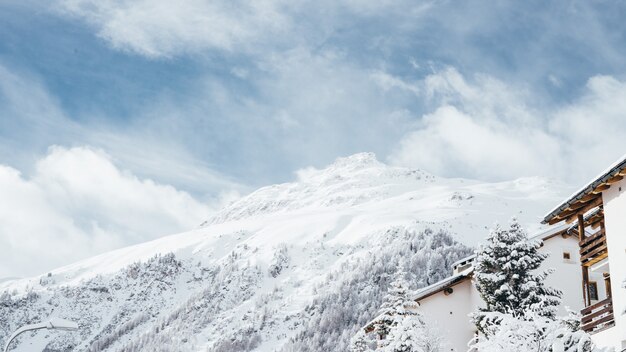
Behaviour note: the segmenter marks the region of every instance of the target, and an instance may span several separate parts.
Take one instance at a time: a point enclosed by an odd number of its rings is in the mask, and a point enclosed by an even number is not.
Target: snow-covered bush
[[[499,323],[487,327],[487,334],[479,336],[473,345],[471,351],[484,352],[499,352],[503,351],[512,352],[598,352],[603,350],[596,348],[588,334],[580,330],[573,328],[570,319],[556,320],[533,313],[527,314],[523,319],[509,314],[496,313],[487,313],[491,321],[495,321]]]
[[[377,350],[384,352],[439,352],[443,351],[442,340],[436,331],[432,330],[419,319],[414,316],[409,316],[401,320],[397,325],[392,328],[386,338],[383,347]]]

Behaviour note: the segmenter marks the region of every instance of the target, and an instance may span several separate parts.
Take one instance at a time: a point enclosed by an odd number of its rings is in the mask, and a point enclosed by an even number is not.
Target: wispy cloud
[[[81,18],[96,27],[99,36],[118,49],[127,50],[151,57],[170,56],[211,48],[226,50],[240,49],[255,41],[265,40],[267,35],[276,34],[289,30],[291,26],[290,19],[285,16],[283,9],[288,4],[282,1],[267,0],[250,2],[238,1],[231,2],[190,0],[178,1],[174,3],[167,1],[113,1],[61,0],[62,10],[67,14]]]
[[[188,151],[178,140],[165,137],[163,133],[152,130],[147,122],[142,127],[142,121],[134,128],[91,118],[84,122],[70,118],[57,101],[38,78],[21,71],[15,70],[0,63],[0,113],[4,116],[0,121],[0,156],[4,163],[27,171],[32,168],[33,156],[44,153],[50,145],[89,145],[106,150],[119,165],[142,176],[169,183],[188,190],[207,201],[217,197],[221,192],[242,191],[245,187],[212,168],[209,164]]]
[[[304,1],[267,0],[256,1],[183,0],[173,3],[169,1],[127,1],[59,0],[59,12],[82,20],[94,27],[99,37],[107,41],[115,48],[154,58],[169,57],[215,49],[232,53],[269,51],[306,44],[321,44],[334,32],[358,18],[383,18],[386,14],[406,18],[423,13],[429,6],[430,2],[349,0],[308,2]]]

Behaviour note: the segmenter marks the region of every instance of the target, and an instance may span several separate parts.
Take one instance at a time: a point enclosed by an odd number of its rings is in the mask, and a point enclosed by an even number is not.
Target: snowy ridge
[[[300,171],[298,182],[270,186],[262,188],[222,210],[203,226],[237,220],[269,213],[290,211],[307,208],[341,208],[378,200],[405,192],[409,188],[417,188],[436,182],[436,178],[424,171],[390,167],[378,161],[373,153],[363,153],[339,159],[323,170],[309,169]]]
[[[498,183],[438,178],[422,171],[388,166],[376,160],[373,154],[359,154],[339,159],[326,169],[301,171],[297,182],[262,188],[227,207],[198,229],[107,253],[51,271],[49,275],[0,283],[0,342],[21,324],[55,316],[77,320],[81,326],[80,334],[39,334],[18,340],[18,352],[47,347],[51,350],[73,347],[78,351],[210,350],[215,351],[341,351],[356,329],[373,317],[391,276],[400,265],[410,269],[409,280],[415,289],[425,287],[448,276],[453,262],[472,253],[468,247],[483,239],[494,221],[506,222],[514,215],[533,232],[537,229],[542,212],[565,193],[560,187],[538,177]]]

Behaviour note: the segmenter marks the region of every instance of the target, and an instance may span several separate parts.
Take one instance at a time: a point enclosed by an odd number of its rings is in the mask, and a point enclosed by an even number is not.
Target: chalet
[[[577,277],[580,284],[578,290],[582,292],[582,329],[590,333],[594,342],[600,347],[613,347],[617,352],[626,349],[626,260],[626,179],[626,155],[544,217],[543,222],[547,224],[563,223],[569,226],[569,232],[577,235],[580,258],[580,268]],[[601,280],[596,278],[601,274]]]
[[[484,303],[472,282],[474,256],[470,256],[452,264],[453,276],[418,291],[414,299],[419,303],[419,309],[426,319],[443,338],[446,350],[459,352],[468,350],[468,342],[476,335],[476,328],[470,321],[469,314],[477,310]],[[563,291],[562,303],[559,313],[563,315],[567,313],[567,308],[574,310],[580,310],[584,308],[582,294],[579,281],[564,278],[574,278],[580,276],[580,257],[578,249],[578,238],[577,233],[572,232],[569,224],[562,224],[535,235],[531,238],[542,242],[539,251],[549,255],[542,265],[542,269],[554,268],[555,272],[547,278],[547,285]],[[596,292],[598,301],[606,295],[605,289],[600,285]],[[591,273],[590,278],[600,282],[604,277],[598,273]]]

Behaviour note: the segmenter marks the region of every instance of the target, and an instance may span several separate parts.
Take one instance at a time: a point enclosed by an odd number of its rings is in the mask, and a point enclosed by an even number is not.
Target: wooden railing
[[[588,333],[597,332],[609,327],[614,326],[614,318],[612,300],[610,296],[602,301],[596,303],[581,310],[582,317],[581,322],[581,329]]]
[[[589,266],[594,264],[608,255],[607,245],[605,233],[604,228],[596,233],[580,241],[580,256],[581,264],[585,266]]]

